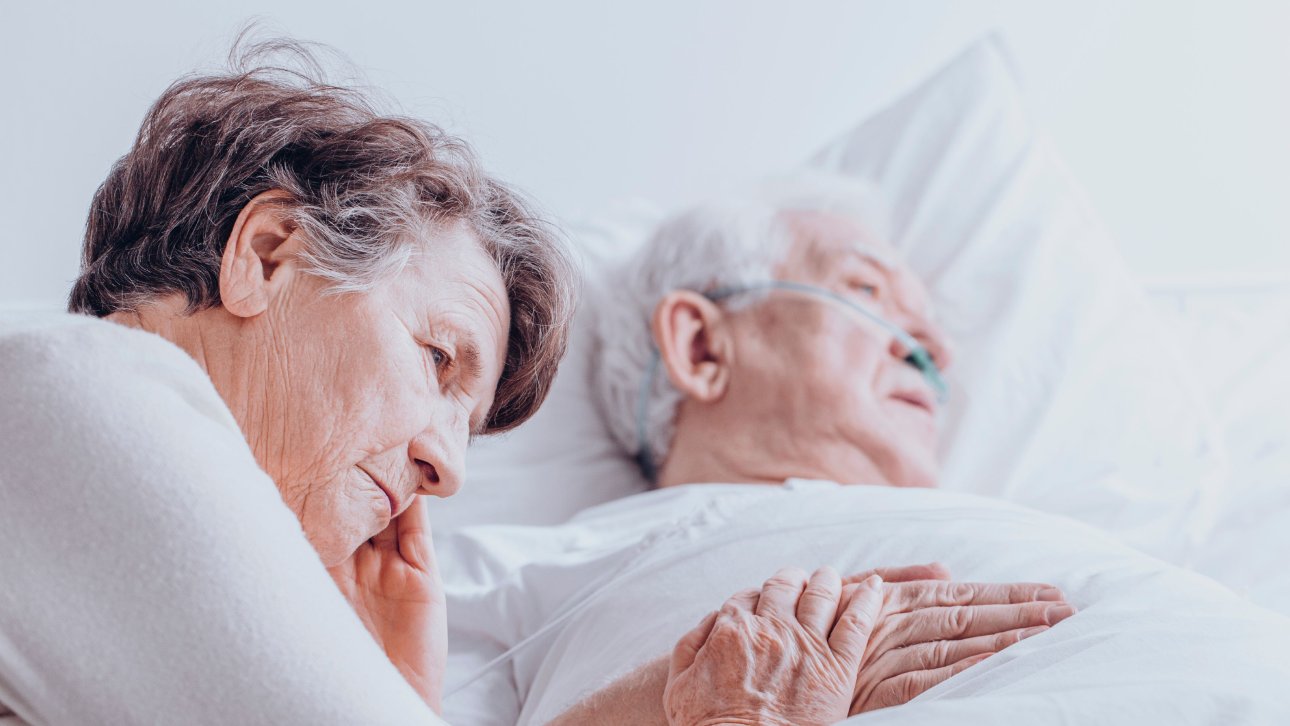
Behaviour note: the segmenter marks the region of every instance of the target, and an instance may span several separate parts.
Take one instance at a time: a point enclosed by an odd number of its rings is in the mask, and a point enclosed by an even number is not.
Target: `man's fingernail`
[[[1075,609],[1068,605],[1058,605],[1049,607],[1045,612],[1045,620],[1048,625],[1054,625],[1069,617],[1075,613]]]
[[[1038,592],[1036,599],[1039,601],[1064,601],[1065,597],[1060,589],[1053,587],[1048,587]]]
[[[1019,639],[1023,640],[1043,632],[1044,632],[1050,628],[1047,626],[1036,626],[1023,630],[1019,635]]]

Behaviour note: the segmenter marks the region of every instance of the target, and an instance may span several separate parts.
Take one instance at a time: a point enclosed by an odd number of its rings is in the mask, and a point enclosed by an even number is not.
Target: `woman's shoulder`
[[[160,336],[89,316],[57,313],[0,314],[0,397],[10,414],[33,407],[81,416],[106,413],[118,420],[148,404],[153,399],[178,396],[186,408],[194,408],[223,425],[237,427],[204,371],[186,352]]]
[[[151,367],[159,365],[181,368],[191,365],[191,370],[201,370],[181,349],[159,336],[90,316],[62,313],[0,313],[0,377],[13,378],[69,376],[78,379],[92,380],[141,363]]]
[[[94,492],[123,507],[152,507],[148,502],[161,496],[193,503],[229,495],[242,488],[260,489],[262,476],[234,418],[202,368],[181,349],[157,335],[82,315],[0,316],[0,466],[0,505],[15,505],[14,497],[27,497],[30,504],[68,506]],[[227,483],[214,487],[206,486],[216,480]]]
[[[17,519],[26,515],[36,526],[53,518],[117,530],[126,525],[162,529],[173,534],[222,541],[232,521],[250,518],[247,507],[271,511],[281,530],[299,533],[299,526],[285,509],[274,485],[260,469],[235,420],[203,369],[186,352],[159,336],[97,319],[71,315],[47,315],[36,318],[0,318],[0,528],[25,525]]]

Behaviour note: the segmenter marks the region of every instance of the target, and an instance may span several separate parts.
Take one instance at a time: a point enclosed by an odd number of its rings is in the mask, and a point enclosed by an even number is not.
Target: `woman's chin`
[[[365,530],[345,528],[337,528],[315,534],[306,529],[307,538],[323,563],[325,567],[333,567],[346,561],[366,542],[373,536]]]

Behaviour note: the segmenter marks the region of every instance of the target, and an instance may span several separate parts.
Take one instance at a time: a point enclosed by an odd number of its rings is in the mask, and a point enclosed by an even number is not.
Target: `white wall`
[[[88,201],[113,160],[127,150],[144,110],[169,81],[194,67],[218,62],[237,27],[257,14],[278,31],[335,45],[410,112],[426,116],[470,137],[492,168],[527,189],[562,219],[589,214],[618,196],[637,194],[676,204],[716,184],[791,165],[990,28],[998,26],[1015,50],[1037,112],[1124,246],[1132,267],[1145,276],[1290,275],[1290,2],[953,0],[761,3],[658,0],[633,4],[595,0],[532,3],[396,2],[338,3],[225,0],[216,3],[6,3],[0,6],[0,66],[7,76],[0,98],[0,303],[22,300],[61,301],[76,270],[78,247]]]

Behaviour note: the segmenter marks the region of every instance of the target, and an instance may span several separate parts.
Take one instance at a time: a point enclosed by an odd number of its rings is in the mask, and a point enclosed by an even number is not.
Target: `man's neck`
[[[660,469],[656,485],[660,488],[691,483],[744,483],[779,484],[790,478],[821,479],[845,483],[862,482],[883,483],[884,478],[875,465],[848,443],[823,439],[800,440],[770,422],[763,424],[752,422],[710,421],[692,411],[686,411],[684,405],[678,413],[673,442]]]

